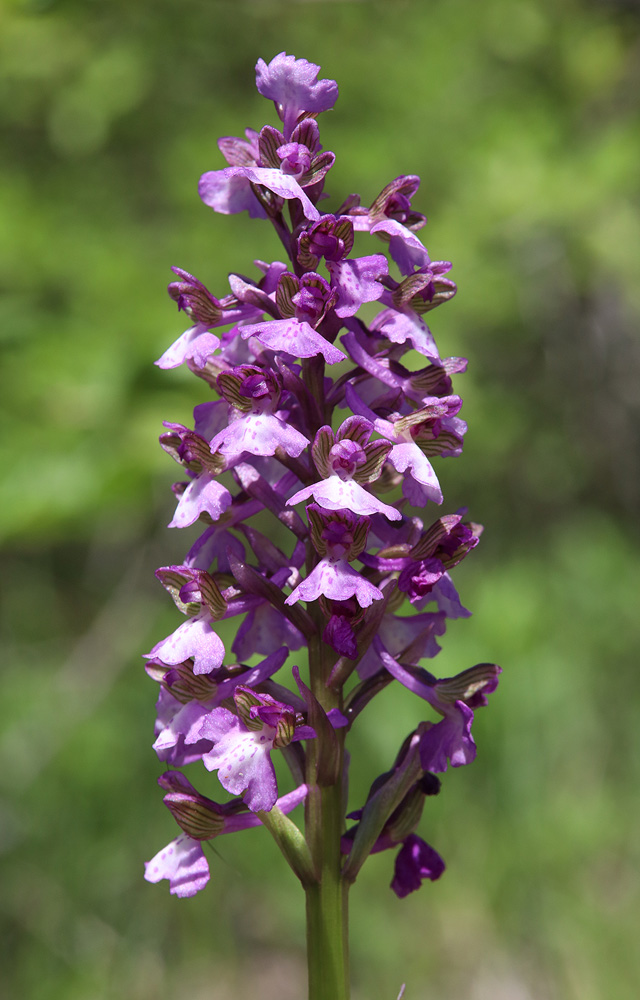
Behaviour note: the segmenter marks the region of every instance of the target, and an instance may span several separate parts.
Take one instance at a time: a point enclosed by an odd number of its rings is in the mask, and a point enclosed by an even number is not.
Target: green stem
[[[274,806],[269,812],[261,811],[257,813],[264,826],[268,828],[290,866],[305,887],[314,882],[316,877],[307,844],[300,830],[278,807]]]
[[[340,758],[334,783],[323,787],[317,784],[317,763],[323,752],[321,733],[307,744],[307,779],[310,789],[306,802],[305,824],[307,842],[319,880],[306,886],[307,948],[309,987],[309,1000],[348,1000],[350,993],[348,943],[348,882],[342,877],[340,843],[343,831],[345,804],[343,800],[343,752],[344,730],[337,730]],[[317,633],[309,642],[310,687],[325,711],[342,705],[342,692],[329,689],[326,683],[336,654],[321,641],[321,613],[317,605],[309,611],[317,618]]]
[[[339,785],[331,787],[319,790],[321,801],[323,857],[319,882],[308,886],[306,890],[307,938],[307,952],[309,987],[309,1000],[349,1000],[348,937],[348,884],[342,879],[340,871],[340,838],[342,822],[342,805]]]

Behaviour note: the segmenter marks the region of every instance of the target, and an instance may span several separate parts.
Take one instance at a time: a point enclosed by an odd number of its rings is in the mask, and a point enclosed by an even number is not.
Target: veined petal
[[[201,176],[198,189],[200,197],[205,204],[220,214],[235,214],[247,210],[251,218],[266,218],[266,212],[251,189],[249,179],[243,172],[243,168],[233,167],[228,167],[220,170],[208,171]]]
[[[208,613],[202,613],[196,617],[182,623],[177,630],[164,640],[154,646],[149,656],[157,657],[167,664],[174,665],[193,657],[195,674],[208,673],[222,665],[225,653],[222,641],[212,627]]]
[[[408,470],[413,479],[424,487],[429,499],[439,504],[443,501],[442,491],[436,474],[430,462],[417,445],[413,442],[404,442],[394,445],[388,456],[389,460],[399,473],[404,473]]]
[[[384,290],[383,286],[378,279],[382,276],[388,274],[388,263],[384,255],[377,254],[366,257],[336,261],[327,261],[327,268],[331,274],[332,284],[338,288],[339,294],[336,312],[341,318],[353,316],[363,303],[379,300]]]
[[[159,852],[155,857],[145,864],[145,880],[156,883],[165,878],[170,881],[170,892],[180,897],[189,897],[194,895],[204,887],[210,878],[209,867],[200,842],[191,838],[186,834],[182,834]]]
[[[400,312],[393,309],[386,309],[376,317],[371,329],[389,339],[392,343],[404,344],[408,339],[417,351],[436,363],[440,361],[438,350],[432,335],[429,329],[420,317],[413,313]]]
[[[216,709],[204,720],[201,735],[208,734],[207,738],[218,739],[212,750],[203,755],[203,761],[208,770],[218,770],[218,777],[223,787],[233,795],[245,791],[244,800],[252,811],[270,810],[277,800],[277,787],[275,773],[270,755],[276,730],[266,726],[256,731],[247,731],[238,717],[224,709]]]
[[[243,339],[254,337],[264,346],[272,350],[284,351],[297,358],[306,358],[321,354],[330,365],[346,359],[346,355],[318,333],[306,321],[300,321],[292,317],[285,320],[274,320],[242,327],[241,331]]]
[[[383,594],[379,589],[367,580],[344,560],[332,561],[323,558],[307,577],[295,589],[285,602],[288,606],[299,600],[311,601],[317,599],[321,594],[330,599],[342,601],[355,596],[361,607],[369,607],[374,600],[383,599]]]
[[[208,513],[215,522],[228,509],[232,502],[232,497],[228,489],[207,473],[203,473],[190,482],[180,499],[173,518],[168,526],[182,528],[193,524],[203,512]]]
[[[154,364],[163,369],[169,369],[177,367],[186,361],[192,360],[197,368],[204,368],[209,358],[220,347],[220,337],[210,332],[204,324],[197,324],[184,332],[164,353]]]
[[[321,507],[330,510],[348,509],[357,514],[367,514],[382,513],[391,520],[402,520],[402,514],[395,508],[385,504],[358,484],[352,480],[342,480],[337,476],[331,476],[326,479],[303,489],[295,494],[288,500],[286,504],[295,504],[312,496]]]
[[[215,436],[210,443],[212,452],[219,450],[225,455],[239,456],[244,453],[262,456],[273,456],[280,445],[288,454],[296,458],[310,442],[307,438],[290,424],[286,424],[273,414],[265,413],[249,413],[235,420]]]

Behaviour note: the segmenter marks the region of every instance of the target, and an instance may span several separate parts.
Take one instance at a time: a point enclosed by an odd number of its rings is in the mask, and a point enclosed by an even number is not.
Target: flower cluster
[[[322,787],[345,787],[344,738],[370,700],[391,683],[402,684],[429,704],[432,716],[406,737],[391,770],[377,778],[349,830],[343,822],[340,838],[344,878],[351,882],[371,852],[398,848],[392,889],[402,897],[445,869],[439,854],[415,833],[426,799],[440,789],[439,773],[473,761],[476,749],[471,730],[474,712],[497,686],[500,667],[483,663],[440,680],[420,664],[436,655],[448,620],[466,616],[450,573],[477,545],[482,529],[459,512],[436,516],[429,508],[444,501],[436,470],[440,459],[461,454],[466,428],[451,378],[466,368],[465,359],[441,356],[424,317],[456,293],[447,261],[433,261],[417,235],[427,220],[411,206],[420,178],[399,175],[366,207],[355,194],[334,208],[323,186],[336,157],[321,146],[318,116],[332,108],[339,94],[335,81],[318,80],[319,66],[283,53],[256,66],[257,91],[274,103],[279,123],[218,141],[227,166],[202,175],[199,196],[213,211],[269,220],[282,244],[285,261],[255,261],[252,275],[230,274],[229,291],[217,298],[199,279],[177,267],[168,291],[191,325],[156,363],[167,370],[183,364],[211,387],[213,399],[195,407],[193,427],[167,422],[159,441],[181,468],[171,527],[200,526],[182,564],[161,567],[156,574],[186,619],[147,653],[147,672],[159,685],[155,750],[168,769],[160,779],[165,801],[183,832],[147,865],[147,880],[169,879],[172,892],[188,897],[203,887],[210,875],[201,842],[258,824],[267,825],[303,882],[319,876],[312,851],[287,813]],[[177,769],[193,764],[217,774],[221,787],[233,797],[221,804],[203,796]],[[221,621],[239,620],[229,649],[219,634]],[[281,789],[279,757],[290,767],[293,789]],[[309,663],[308,684],[290,655]],[[357,255],[370,237],[373,252]]]

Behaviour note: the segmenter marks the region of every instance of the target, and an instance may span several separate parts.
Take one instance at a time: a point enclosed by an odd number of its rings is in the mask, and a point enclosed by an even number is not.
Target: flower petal
[[[204,887],[210,878],[209,867],[200,843],[184,833],[159,852],[155,857],[145,864],[145,880],[156,883],[165,878],[170,881],[170,892],[180,897],[189,897],[194,895]]]

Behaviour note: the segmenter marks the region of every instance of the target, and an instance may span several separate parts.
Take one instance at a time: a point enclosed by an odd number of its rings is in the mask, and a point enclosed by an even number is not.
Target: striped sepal
[[[325,425],[319,429],[316,434],[312,448],[312,458],[319,475],[324,479],[328,478],[332,474],[332,470],[329,463],[329,454],[335,442],[335,437],[333,432],[329,426]]]
[[[319,150],[319,129],[317,123],[313,117],[304,117],[295,127],[292,132],[291,138],[291,142],[305,145],[312,154]]]
[[[297,294],[299,287],[299,279],[293,274],[289,272],[284,272],[280,277],[276,292],[276,304],[281,317],[285,319],[295,316],[295,305],[292,298]]]
[[[184,585],[192,581],[193,577],[192,572],[185,573],[181,567],[171,566],[157,568],[155,573],[156,577],[162,584],[171,596],[178,609],[184,614],[192,617],[200,613],[201,607],[201,601],[196,601],[184,602],[180,596],[180,593]]]
[[[198,675],[193,674],[193,664],[190,659],[175,666],[168,668],[162,682],[165,689],[175,698],[183,704],[193,701],[206,702],[215,696],[217,689],[217,683],[206,674]]]
[[[417,307],[412,300],[416,297],[420,298],[420,294],[432,281],[432,275],[422,272],[417,272],[406,277],[398,286],[394,291],[391,296],[394,307],[400,310],[410,303],[415,312],[419,311]]]
[[[403,175],[393,180],[387,185],[383,189],[373,202],[369,211],[370,217],[377,220],[386,216],[386,210],[390,202],[395,199],[397,195],[401,195],[410,199],[417,190],[420,184],[420,178],[416,175]],[[380,233],[379,236],[383,238],[386,234]]]
[[[426,395],[443,394],[439,392],[433,392],[437,387],[442,386],[447,394],[450,390],[450,375],[466,371],[467,365],[467,359],[458,357],[449,357],[442,360],[441,365],[430,365],[420,371],[413,374],[410,379],[411,388]]]
[[[310,167],[303,175],[300,179],[300,183],[301,187],[308,187],[324,178],[335,162],[335,154],[330,151],[324,151],[313,158]]]
[[[327,551],[327,547],[322,535],[325,525],[325,521],[315,505],[310,505],[306,508],[311,530],[311,538],[315,551],[322,557],[326,556]]]
[[[241,377],[230,370],[221,373],[217,376],[216,383],[220,395],[232,406],[240,411],[247,412],[251,410],[252,406],[251,400],[245,397],[240,394],[240,387],[242,383]]]
[[[294,735],[296,724],[296,716],[294,710],[282,712],[278,720],[275,737],[273,743],[273,748],[282,748],[288,746],[291,742]]]
[[[463,439],[453,432],[441,429],[437,437],[434,437],[432,430],[427,427],[422,427],[419,431],[414,439],[416,444],[420,447],[421,451],[429,458],[434,457],[461,449],[463,445]]]
[[[489,685],[494,686],[500,672],[500,668],[496,664],[482,663],[468,669],[454,677],[438,681],[435,685],[439,699],[443,702],[451,704],[459,700],[467,702]]]
[[[372,482],[378,478],[383,465],[387,457],[393,446],[391,442],[379,440],[367,445],[365,450],[366,454],[366,461],[361,465],[357,469],[353,476],[354,481],[360,484]]]
[[[352,221],[342,216],[334,226],[333,231],[335,236],[343,242],[344,246],[344,257],[348,256],[353,247],[354,241],[354,229]]]
[[[456,566],[477,544],[480,536],[483,530],[483,526],[473,522],[465,522],[465,527],[472,532],[472,537],[462,542],[454,552],[448,555],[439,554],[438,557],[447,571]]]
[[[348,561],[352,561],[360,555],[366,546],[370,522],[369,517],[358,517],[357,521],[353,530],[353,541],[349,549],[347,556]]]
[[[364,448],[370,438],[373,431],[373,424],[367,419],[358,415],[353,415],[345,420],[341,425],[336,434],[336,440],[339,441],[345,439],[353,440]]]
[[[179,302],[186,313],[197,323],[202,324],[210,328],[218,324],[223,314],[218,302],[203,285],[173,283],[169,287],[172,298]]]
[[[442,540],[448,536],[460,522],[462,518],[460,514],[452,514],[443,516],[437,520],[424,532],[419,540],[408,553],[410,557],[415,560],[421,560],[431,557]]]
[[[234,694],[234,700],[236,709],[239,717],[247,729],[253,731],[258,731],[262,729],[264,724],[260,718],[251,716],[251,709],[254,707],[260,707],[264,705],[264,700],[259,697],[247,687],[242,686],[237,688]]]
[[[194,431],[188,431],[181,434],[171,431],[161,435],[159,439],[162,447],[176,461],[194,473],[199,474],[204,470],[217,477],[225,468],[227,462],[221,453],[212,454],[208,441]]]
[[[284,137],[278,130],[271,126],[267,125],[261,129],[258,144],[260,161],[262,166],[278,169],[281,167],[281,161],[277,154],[277,150],[284,144]]]
[[[312,239],[308,233],[304,233],[299,237],[297,256],[297,260],[301,267],[308,271],[314,271],[319,264],[320,258],[310,252],[309,247]]]
[[[203,602],[205,603],[213,619],[218,620],[223,617],[227,609],[227,604],[212,576],[208,573],[204,571],[194,571],[194,575],[198,581]]]
[[[224,816],[207,805],[205,800],[193,795],[178,792],[165,795],[164,801],[182,830],[190,837],[197,840],[209,840],[221,833],[224,827]]]
[[[255,158],[247,141],[234,137],[223,137],[218,140],[218,147],[230,166],[236,166],[255,167]]]
[[[422,315],[451,299],[457,293],[457,287],[455,283],[446,279],[435,279],[435,289],[433,295],[429,298],[425,298],[418,294],[411,299],[410,306],[418,315]]]

